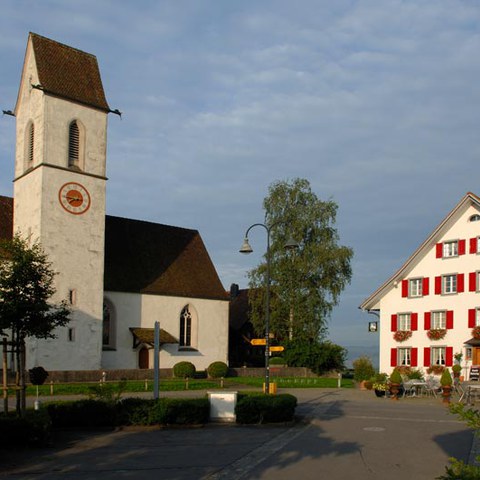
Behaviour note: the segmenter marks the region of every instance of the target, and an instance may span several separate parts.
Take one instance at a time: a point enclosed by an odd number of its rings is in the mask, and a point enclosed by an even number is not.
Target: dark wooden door
[[[149,351],[146,347],[142,347],[139,352],[139,368],[142,369],[148,369],[149,367]]]

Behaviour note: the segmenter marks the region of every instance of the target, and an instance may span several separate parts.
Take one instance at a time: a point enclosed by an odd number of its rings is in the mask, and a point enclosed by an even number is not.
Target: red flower
[[[397,342],[401,342],[405,341],[411,337],[412,336],[412,332],[408,330],[408,331],[399,330],[394,333],[393,337]]]
[[[480,339],[480,326],[477,326],[473,328],[471,333],[473,338]]]
[[[431,329],[427,331],[427,335],[429,339],[434,340],[439,340],[444,338],[447,332],[447,330],[445,329]]]

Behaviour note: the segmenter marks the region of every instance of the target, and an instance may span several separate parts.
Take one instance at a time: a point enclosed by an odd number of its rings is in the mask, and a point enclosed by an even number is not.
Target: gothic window
[[[115,312],[113,304],[108,300],[104,298],[103,309],[103,321],[102,340],[103,350],[115,349],[115,329],[116,325]]]
[[[179,344],[180,348],[187,349],[196,349],[196,337],[197,325],[195,311],[190,305],[186,305],[182,310],[180,316],[180,325]]]
[[[79,121],[75,120],[70,123],[69,130],[68,155],[68,167],[82,169],[83,167],[83,126]]]

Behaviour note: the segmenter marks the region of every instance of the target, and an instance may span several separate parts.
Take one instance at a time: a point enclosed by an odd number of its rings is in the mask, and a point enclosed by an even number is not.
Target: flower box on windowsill
[[[480,339],[480,326],[477,326],[473,328],[471,332],[473,338],[478,339]]]
[[[410,338],[412,336],[412,332],[408,330],[408,331],[399,330],[394,333],[393,338],[398,342],[403,342]]]
[[[447,330],[445,329],[431,329],[427,331],[427,335],[430,340],[440,340],[444,338],[447,332]]]

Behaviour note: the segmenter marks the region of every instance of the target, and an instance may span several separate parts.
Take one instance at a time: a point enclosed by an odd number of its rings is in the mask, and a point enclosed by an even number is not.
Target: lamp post
[[[272,228],[282,222],[276,222],[269,226],[262,223],[256,223],[251,225],[246,231],[244,241],[239,251],[241,254],[249,254],[253,252],[253,250],[248,240],[248,235],[251,229],[258,226],[264,228],[267,234],[267,243],[266,258],[267,262],[266,277],[266,289],[265,312],[265,393],[270,394],[270,369],[269,365],[270,347],[270,265],[271,261],[270,254],[270,236]],[[294,249],[298,248],[298,244],[294,240],[290,238],[284,246],[285,249]]]

